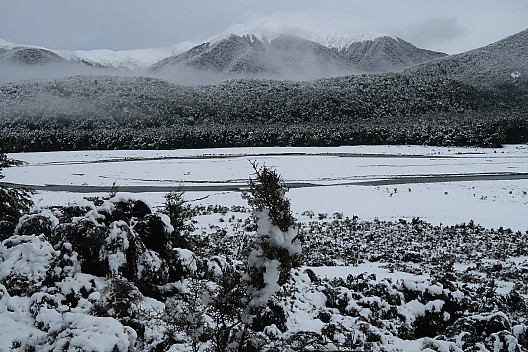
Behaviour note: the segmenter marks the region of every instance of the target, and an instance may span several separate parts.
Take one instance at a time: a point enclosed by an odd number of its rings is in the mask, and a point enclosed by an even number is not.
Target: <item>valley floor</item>
[[[38,192],[34,199],[41,206],[71,202],[92,194],[107,194],[114,182],[121,193],[146,200],[155,206],[162,204],[164,194],[181,186],[191,204],[246,205],[245,201],[239,196],[252,172],[250,161],[276,168],[291,188],[289,194],[294,212],[298,215],[307,210],[329,214],[340,212],[347,216],[357,215],[362,219],[410,219],[420,217],[434,224],[452,225],[470,221],[494,228],[501,227],[524,231],[528,226],[528,145],[510,145],[499,149],[422,147],[414,146],[362,146],[331,148],[246,148],[155,151],[96,151],[29,153],[13,153],[8,156],[26,162],[23,166],[6,169],[4,183],[33,186]]]
[[[231,338],[243,340],[243,315],[250,311],[242,302],[253,293],[245,276],[252,256],[247,254],[257,234],[250,207],[241,196],[253,171],[251,162],[275,168],[291,188],[288,194],[303,247],[287,281],[274,292],[251,328],[252,338],[262,351],[467,351],[525,351],[528,346],[528,216],[528,145],[510,145],[500,149],[394,146],[322,148],[252,148],[160,151],[94,151],[9,154],[25,164],[3,170],[5,184],[34,186],[36,209],[21,218],[13,234],[0,243],[0,350],[30,350],[209,351],[224,327],[219,317],[235,323],[227,330]],[[155,211],[163,205],[165,193],[181,188],[193,211],[192,222],[178,246],[166,239],[171,227],[168,217]],[[108,198],[114,182],[118,189],[117,197]]]

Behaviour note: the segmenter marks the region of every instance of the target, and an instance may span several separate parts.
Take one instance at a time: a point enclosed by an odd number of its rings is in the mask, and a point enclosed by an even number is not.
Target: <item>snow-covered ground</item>
[[[457,228],[433,227],[420,221],[381,223],[377,221],[362,223],[340,217],[356,215],[365,220],[421,217],[432,223],[448,225],[474,220],[488,227],[502,226],[524,231],[528,229],[528,145],[517,145],[498,149],[406,147],[278,148],[253,148],[163,151],[92,151],[9,154],[26,164],[3,170],[4,181],[46,189],[46,185],[57,185],[55,190],[40,190],[35,196],[38,205],[64,205],[95,194],[89,190],[99,189],[100,195],[107,196],[114,181],[122,190],[117,197],[97,206],[92,203],[81,217],[61,218],[70,226],[95,222],[110,239],[119,237],[121,226],[131,237],[151,215],[118,220],[109,214],[118,202],[127,202],[127,192],[154,205],[161,204],[166,190],[186,186],[185,197],[194,204],[231,206],[246,205],[239,192],[252,172],[251,161],[275,167],[293,187],[288,194],[304,235],[302,267],[292,271],[292,277],[277,300],[285,307],[284,333],[273,324],[276,340],[289,344],[291,334],[306,332],[312,338],[337,328],[331,342],[345,347],[349,334],[354,344],[369,346],[367,336],[373,336],[386,351],[461,351],[471,344],[457,337],[468,334],[464,329],[504,320],[504,331],[499,332],[513,345],[522,342],[528,330],[526,323],[526,235],[504,231],[492,231],[471,225]],[[167,329],[176,327],[160,320],[172,300],[158,301],[151,297],[142,297],[130,308],[144,328],[135,330],[114,316],[108,308],[101,314],[113,281],[81,270],[80,265],[56,260],[60,256],[77,260],[81,246],[70,257],[71,243],[50,243],[60,236],[21,234],[5,239],[0,248],[0,352],[27,343],[41,350],[46,346],[80,348],[87,350],[126,350],[137,341],[138,350],[160,349]],[[248,208],[225,208],[213,211],[203,211],[193,217],[194,235],[208,245],[191,251],[178,248],[179,258],[192,273],[197,271],[197,259],[214,267],[241,260],[241,245],[254,230],[248,230],[251,214]],[[208,288],[195,312],[207,312],[209,301],[216,293],[213,281],[184,278],[177,282],[182,291],[174,297],[178,309],[187,307],[183,292]],[[38,209],[21,223],[38,217],[55,225],[62,210]],[[506,350],[493,333],[477,341],[496,342],[494,351]],[[188,344],[172,342],[169,351],[189,351]],[[447,326],[426,334],[414,332],[440,323]],[[145,251],[138,257],[147,260],[157,253],[138,242]],[[102,245],[98,259],[117,256]],[[510,299],[518,299],[517,306],[502,305],[498,313],[496,302],[515,302]],[[393,327],[408,326],[413,334],[408,336]],[[20,277],[30,284],[19,287],[15,279]],[[448,330],[448,337],[431,338]],[[458,303],[464,308],[452,310]]]
[[[114,181],[124,194],[129,191],[138,192],[134,196],[155,205],[160,205],[167,188],[182,186],[189,187],[185,197],[197,203],[226,205],[246,205],[239,192],[221,189],[226,185],[244,187],[247,179],[253,173],[250,161],[275,167],[288,183],[297,184],[298,188],[292,187],[288,195],[291,199],[293,209],[297,216],[305,210],[330,213],[340,212],[347,216],[356,215],[363,219],[392,219],[420,217],[434,224],[455,224],[472,220],[485,226],[496,228],[500,226],[523,231],[528,230],[528,178],[528,145],[511,145],[500,149],[419,147],[415,146],[366,146],[327,148],[248,148],[154,151],[94,151],[9,154],[9,156],[26,162],[23,166],[4,169],[5,182],[29,185],[96,186],[110,187]],[[77,187],[76,193],[42,190],[35,195],[35,200],[41,205],[60,204],[74,201],[91,194],[94,190]],[[205,191],[193,191],[194,186],[213,187]],[[379,180],[389,180],[384,184],[375,184]],[[126,189],[130,186],[140,186],[144,188]]]

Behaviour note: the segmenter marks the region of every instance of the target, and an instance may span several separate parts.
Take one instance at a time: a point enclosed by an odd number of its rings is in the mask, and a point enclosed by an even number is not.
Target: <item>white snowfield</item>
[[[52,191],[42,189],[34,197],[40,206],[72,202],[112,187],[114,181],[124,194],[134,192],[134,197],[144,199],[154,205],[161,205],[165,192],[183,186],[186,190],[186,198],[197,203],[226,205],[246,205],[239,192],[253,172],[250,162],[255,161],[260,165],[274,167],[292,187],[288,195],[297,216],[306,210],[330,214],[338,212],[350,217],[356,215],[363,219],[375,218],[393,220],[420,217],[434,224],[452,225],[472,220],[485,226],[495,228],[501,227],[524,231],[528,230],[528,145],[511,145],[500,149],[424,147],[416,146],[364,146],[325,148],[247,148],[153,151],[88,151],[9,154],[9,157],[25,161],[24,165],[3,170],[5,177],[2,182],[39,186],[48,185],[64,186]],[[97,191],[75,186],[98,186],[104,188]]]
[[[166,47],[158,48],[152,48],[129,50],[112,50],[108,49],[90,50],[53,50],[55,53],[69,61],[76,60],[84,60],[93,63],[115,68],[131,70],[141,69],[145,69],[157,62],[162,60],[168,57],[182,53],[192,48],[196,43],[187,41]]]

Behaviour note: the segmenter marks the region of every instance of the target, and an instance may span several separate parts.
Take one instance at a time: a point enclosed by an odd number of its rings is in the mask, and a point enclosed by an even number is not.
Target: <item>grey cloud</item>
[[[88,1],[66,0],[0,0],[0,38],[9,41],[58,49],[129,49],[166,46],[188,40],[193,41],[204,39],[221,31],[234,24],[263,19],[277,20],[314,29],[334,30],[352,33],[371,32],[384,32],[398,35],[414,44],[436,50],[451,52],[471,49],[524,29],[528,26],[527,0],[444,0],[440,1],[410,0],[275,0],[259,1],[237,0],[92,0]]]
[[[396,33],[404,39],[409,41],[418,46],[425,47],[434,47],[434,44],[445,43],[462,37],[467,30],[459,24],[459,18],[451,17],[449,18],[430,18],[413,24],[407,28],[401,30]]]

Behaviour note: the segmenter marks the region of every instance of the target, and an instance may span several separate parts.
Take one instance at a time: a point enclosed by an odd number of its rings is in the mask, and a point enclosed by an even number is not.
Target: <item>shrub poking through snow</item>
[[[244,195],[253,210],[253,214],[257,227],[253,248],[250,252],[248,257],[249,279],[250,283],[249,292],[252,298],[249,303],[249,307],[265,307],[269,300],[289,279],[291,270],[297,257],[301,252],[301,247],[298,235],[298,230],[294,223],[294,219],[290,207],[290,201],[285,196],[287,188],[280,175],[273,169],[264,166],[260,167],[257,163],[252,163],[255,174],[255,179],[249,178],[249,192]]]
[[[192,210],[190,205],[185,202],[184,193],[181,188],[168,193],[164,196],[165,200],[161,212],[162,213],[168,216],[171,226],[174,228],[169,237],[174,247],[177,247],[190,249],[191,247],[185,234],[192,231],[193,227],[189,220],[192,218]]]
[[[277,173],[275,169],[264,166],[259,166],[256,162],[251,163],[255,173],[255,179],[249,178],[249,192],[244,193],[245,198],[254,211],[262,211],[267,210],[271,224],[278,227],[282,231],[286,231],[294,225],[294,219],[290,207],[290,200],[284,196],[288,190],[281,176]]]

